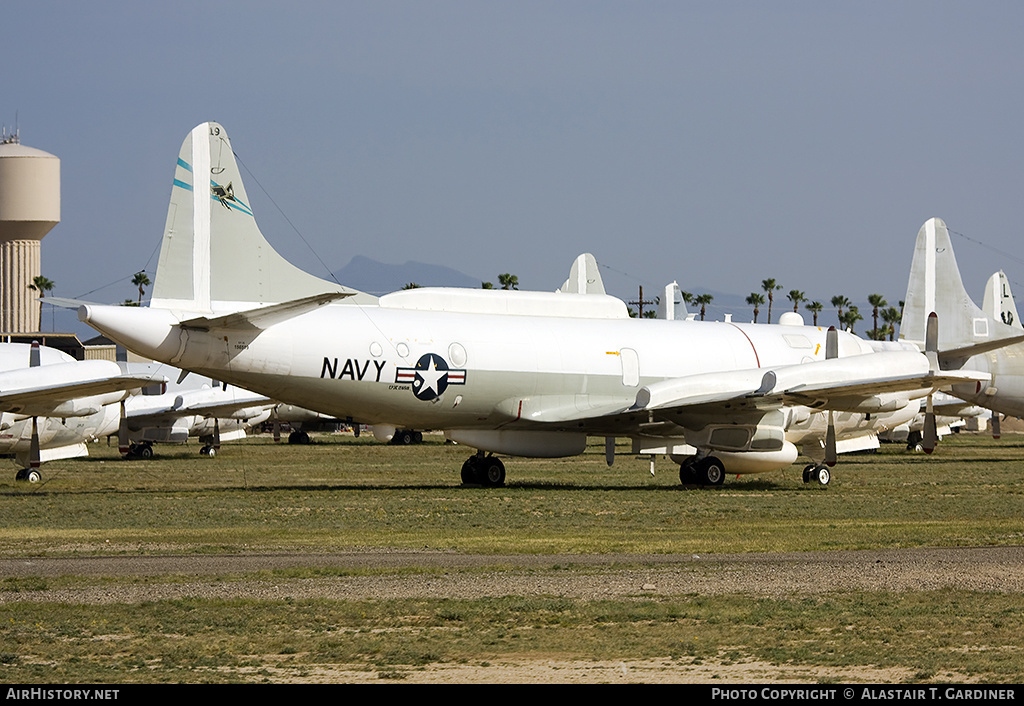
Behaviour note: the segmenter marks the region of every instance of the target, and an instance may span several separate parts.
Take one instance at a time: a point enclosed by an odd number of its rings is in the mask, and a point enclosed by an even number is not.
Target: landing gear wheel
[[[809,464],[804,468],[802,477],[805,484],[810,482],[812,477],[813,472],[815,468],[815,464]]]
[[[139,458],[147,460],[152,459],[154,453],[152,447],[149,443],[141,443],[134,448],[134,450],[130,450],[129,454],[129,458]]]
[[[204,456],[213,457],[216,455],[216,450],[214,446],[210,445],[204,445],[200,450],[200,455]]]
[[[692,460],[688,460],[681,464],[679,473],[680,483],[684,485],[692,485],[698,483],[693,461]]]
[[[36,469],[22,469],[16,472],[16,481],[26,481],[33,484],[41,482],[41,473]]]
[[[502,487],[505,482],[505,467],[499,459],[493,456],[472,455],[464,463],[461,470],[461,478],[464,485],[481,485],[487,487]]]
[[[461,470],[461,480],[464,485],[478,484],[476,465],[477,456],[470,456],[464,463]]]
[[[826,465],[819,465],[814,472],[814,476],[820,485],[825,486],[829,484],[831,477],[830,471]]]
[[[724,484],[725,470],[724,466],[720,460],[712,456],[708,456],[701,460],[696,467],[696,476],[700,484],[716,486]]]
[[[288,439],[288,444],[297,444],[302,445],[310,443],[310,438],[308,433],[300,430],[290,432]]]
[[[505,469],[503,463],[498,459],[494,457],[487,457],[482,465],[482,481],[485,486],[492,487],[500,487],[504,485],[505,481]]]

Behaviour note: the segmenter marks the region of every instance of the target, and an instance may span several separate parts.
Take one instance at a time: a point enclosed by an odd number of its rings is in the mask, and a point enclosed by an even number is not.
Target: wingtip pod
[[[271,247],[257,225],[227,131],[217,122],[204,122],[192,129],[184,140],[176,162],[167,217],[151,302],[152,307],[199,311],[246,308],[245,304],[273,304],[327,292],[351,292],[355,303],[374,303],[376,298],[306,273],[283,258]]]

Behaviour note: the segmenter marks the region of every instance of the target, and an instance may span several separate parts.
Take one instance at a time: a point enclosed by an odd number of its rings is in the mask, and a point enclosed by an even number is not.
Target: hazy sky
[[[256,217],[270,242],[294,263],[322,276],[360,254],[393,264],[413,260],[448,265],[482,280],[514,272],[524,289],[554,289],[578,253],[594,252],[612,293],[632,299],[640,283],[648,294],[675,279],[687,290],[749,294],[768,277],[826,303],[836,293],[862,303],[872,291],[903,300],[915,235],[927,217],[941,216],[951,228],[966,287],[979,302],[986,277],[1001,267],[1024,293],[1024,259],[1016,211],[1024,184],[1024,4],[1017,2],[259,2],[7,2],[2,10],[0,122],[12,128],[17,117],[23,144],[53,153],[62,159],[62,221],[43,241],[43,273],[56,282],[55,295],[113,302],[136,296],[130,275],[143,268],[154,275],[177,149],[192,126],[211,119],[224,124],[241,159]]]

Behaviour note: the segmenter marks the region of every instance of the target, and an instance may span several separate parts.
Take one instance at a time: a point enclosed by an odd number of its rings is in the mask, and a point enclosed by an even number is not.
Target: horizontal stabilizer
[[[215,330],[241,330],[246,331],[263,330],[275,324],[298,316],[340,299],[352,296],[352,292],[331,292],[241,312],[234,313],[218,317],[196,317],[179,323],[182,328],[206,331]]]

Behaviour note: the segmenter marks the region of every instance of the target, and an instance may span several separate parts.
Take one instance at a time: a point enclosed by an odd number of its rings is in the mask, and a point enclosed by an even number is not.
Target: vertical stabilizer
[[[673,282],[666,286],[658,305],[658,318],[670,320],[686,320],[688,316],[688,311],[679,286],[674,280]]]
[[[567,293],[590,294],[606,294],[605,290],[595,257],[589,253],[585,253],[578,256],[571,267],[569,277],[559,289],[560,292]]]
[[[376,298],[313,276],[292,265],[271,247],[257,227],[226,130],[217,123],[209,122],[195,127],[184,140],[176,165],[151,305],[157,308],[184,309],[203,312],[277,303],[329,292],[356,292],[347,303],[374,303]]]
[[[943,352],[969,348],[1016,335],[1018,332],[987,315],[971,300],[964,287],[953,252],[947,227],[941,219],[932,218],[923,225],[917,237],[900,330],[900,338],[924,347],[928,316],[933,312],[938,315],[938,351]]]
[[[1017,329],[1024,329],[1024,324],[1021,323],[1010,288],[1008,279],[1002,270],[990,276],[986,286],[982,309],[989,316]]]

